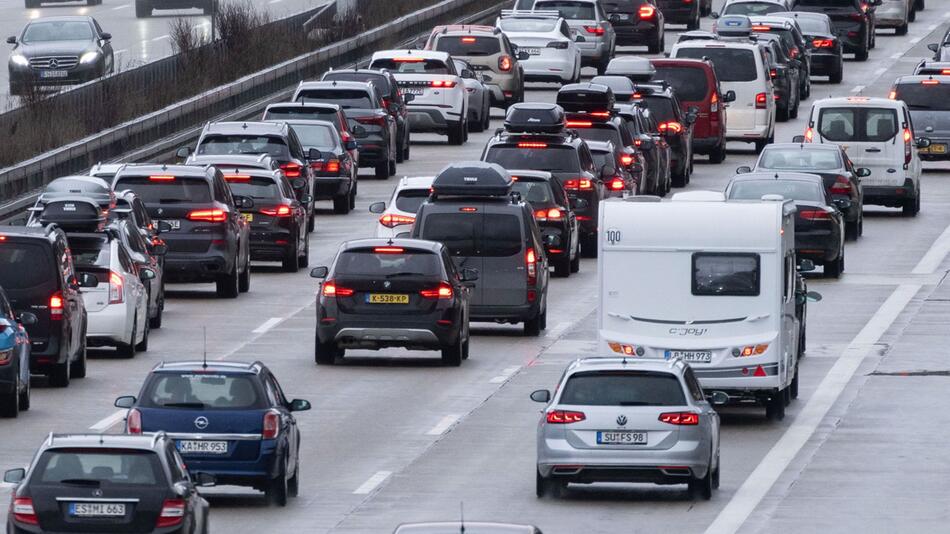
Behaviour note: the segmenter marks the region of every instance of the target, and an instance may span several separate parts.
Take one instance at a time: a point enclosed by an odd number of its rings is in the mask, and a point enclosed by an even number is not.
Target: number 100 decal
[[[612,245],[614,245],[620,242],[622,238],[622,232],[617,229],[608,229],[605,236],[608,242]]]

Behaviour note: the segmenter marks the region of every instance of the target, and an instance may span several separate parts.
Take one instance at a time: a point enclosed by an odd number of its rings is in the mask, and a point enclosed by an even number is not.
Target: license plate
[[[366,301],[371,304],[409,304],[409,296],[406,294],[370,294],[366,296]]]
[[[644,431],[597,431],[597,443],[603,445],[640,445],[647,444],[648,440],[648,433]]]
[[[206,441],[186,440],[177,442],[178,451],[182,453],[220,454],[226,454],[228,451],[228,441]]]
[[[48,70],[40,72],[40,78],[65,78],[68,76],[68,72],[64,70]]]
[[[69,503],[69,515],[75,517],[121,517],[125,515],[127,506],[123,503]]]
[[[928,147],[923,148],[918,150],[920,153],[929,154],[946,154],[948,146],[945,144],[933,144]]]
[[[244,213],[243,212],[242,217],[246,222],[252,222],[254,218],[253,214],[249,213]]]
[[[408,88],[404,89],[404,93],[420,96],[424,94],[424,89],[422,88]]]
[[[519,50],[521,50],[525,52],[530,55],[540,55],[542,49],[538,48],[522,48]]]
[[[609,18],[620,21],[625,21],[629,20],[629,14],[625,13],[613,13]]]
[[[711,363],[712,353],[709,351],[691,351],[667,350],[665,353],[665,359],[680,358],[687,362]]]
[[[179,230],[180,228],[180,220],[162,220],[157,222],[162,222],[166,223],[170,226],[171,230]]]

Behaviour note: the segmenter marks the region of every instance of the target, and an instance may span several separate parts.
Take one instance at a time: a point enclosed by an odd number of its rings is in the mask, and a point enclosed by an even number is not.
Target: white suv
[[[380,214],[377,225],[375,236],[379,238],[393,238],[400,237],[400,234],[407,234],[411,231],[419,206],[429,197],[434,177],[429,175],[419,177],[403,177],[396,186],[388,205],[384,202],[377,202],[370,205],[369,210],[373,213]]]
[[[803,139],[797,138],[806,142],[838,144],[844,149],[855,166],[869,169],[872,174],[861,179],[864,203],[902,208],[904,216],[916,216],[920,209],[920,179],[922,168],[917,149],[931,145],[928,138],[915,138],[912,118],[905,101],[858,96],[821,99],[813,104]]]
[[[466,90],[460,75],[457,71],[450,55],[445,52],[417,50],[389,50],[374,53],[368,69],[387,69],[393,73],[402,92],[414,96],[408,104],[410,127],[411,132],[434,132],[448,136],[449,144],[461,146],[468,138],[467,120],[468,114],[468,104]]]

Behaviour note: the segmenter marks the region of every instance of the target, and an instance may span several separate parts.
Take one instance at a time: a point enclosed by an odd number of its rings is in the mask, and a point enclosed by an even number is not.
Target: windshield
[[[518,148],[514,146],[499,145],[490,148],[483,161],[500,164],[505,169],[528,169],[555,172],[581,172],[577,153],[573,148],[565,146],[550,146],[546,148]]]
[[[151,375],[140,402],[144,407],[161,408],[189,408],[209,410],[216,409],[224,410],[257,409],[267,408],[267,402],[252,376],[243,374],[223,374],[182,372],[178,373],[158,372]]]
[[[735,182],[730,189],[728,199],[759,200],[765,195],[775,194],[780,195],[787,200],[801,201],[824,202],[824,190],[821,184],[795,180],[743,180]]]
[[[758,254],[750,253],[695,253],[692,257],[692,294],[699,296],[759,296],[760,262]]]
[[[524,179],[520,179],[513,184],[512,191],[520,193],[522,199],[531,204],[537,204],[541,205],[552,204],[555,202],[552,194],[551,188],[549,183],[545,181],[528,181]]]
[[[634,371],[603,371],[599,372],[582,372],[569,376],[558,404],[586,406],[680,406],[687,403],[679,379],[671,373]]]
[[[835,150],[808,150],[807,148],[771,149],[767,147],[756,166],[756,169],[783,170],[813,170],[820,171],[835,170],[841,168],[840,154]]]
[[[753,81],[757,79],[757,74],[755,58],[751,49],[703,47],[683,47],[676,52],[676,58],[682,58],[701,59],[705,57],[712,61],[718,78],[721,82],[740,82]]]
[[[500,53],[501,47],[498,37],[468,36],[440,36],[436,42],[435,50],[446,52],[453,56],[491,56]]]
[[[96,487],[114,485],[157,485],[164,477],[161,465],[156,454],[152,451],[128,449],[106,449],[96,450],[84,448],[78,449],[54,449],[43,452],[38,461],[34,471],[33,480],[43,483],[74,483]]]
[[[204,138],[198,146],[196,151],[197,155],[223,155],[246,154],[267,154],[279,160],[290,160],[289,150],[285,141],[278,137],[247,135],[211,135]]]
[[[45,21],[43,22],[35,22],[28,25],[23,34],[22,42],[27,44],[31,43],[57,41],[93,41],[93,33],[91,25],[87,22],[83,21]]]
[[[950,110],[950,83],[942,83],[944,82],[933,83],[930,79],[923,82],[919,82],[898,84],[895,88],[895,99],[904,101],[911,110],[933,110],[946,111]]]
[[[837,142],[882,142],[892,140],[897,133],[898,119],[895,109],[880,108],[856,107],[854,108],[821,108],[818,123],[818,129],[822,137],[827,140]]]
[[[700,102],[705,100],[709,93],[709,88],[706,73],[702,68],[696,67],[662,66],[657,66],[654,79],[667,81],[674,89],[681,102]]]
[[[273,179],[262,177],[251,177],[236,175],[225,175],[225,178],[233,195],[249,197],[256,199],[278,199],[282,198],[279,186]]]
[[[554,19],[502,19],[500,22],[501,29],[505,32],[551,32],[555,30],[558,21]]]
[[[421,239],[442,242],[449,250],[452,256],[471,257],[507,257],[520,253],[522,249],[522,235],[518,217],[511,215],[498,215],[484,216],[479,213],[434,213],[425,218]]]
[[[582,2],[566,0],[538,0],[534,6],[534,10],[554,10],[559,11],[562,17],[566,19],[579,20],[591,20],[595,19],[594,3],[590,2]]]
[[[375,278],[382,278],[398,273],[417,274],[421,276],[441,276],[442,270],[439,255],[432,252],[417,250],[404,250],[404,253],[377,253],[372,249],[348,251],[341,253],[336,262],[333,269],[335,276],[363,276]],[[392,247],[398,250],[400,247]]]
[[[300,91],[297,97],[298,102],[305,98],[308,101],[323,102],[340,105],[342,109],[370,109],[374,107],[370,94],[366,90],[350,89],[310,89]]]
[[[338,112],[334,109],[318,108],[302,108],[273,108],[266,111],[262,120],[274,121],[275,120],[290,120],[294,119],[313,120],[325,120],[336,124]],[[298,101],[301,100],[298,96]]]
[[[743,15],[752,16],[763,15],[771,13],[788,11],[780,5],[774,3],[758,2],[744,2],[742,3],[734,3],[726,6],[722,14],[725,15]]]
[[[130,189],[147,204],[174,203],[206,203],[211,202],[211,194],[210,185],[202,178],[192,178],[176,177],[170,180],[152,180],[148,177],[121,177],[116,185],[116,190]]]
[[[404,189],[399,191],[396,198],[395,203],[397,209],[403,212],[410,213],[417,213],[419,208],[424,201],[428,197],[430,193],[429,189]]]
[[[305,149],[314,148],[325,150],[332,150],[339,146],[338,142],[339,136],[335,128],[329,125],[317,125],[294,123],[290,123],[290,126],[297,135],[298,139]]]
[[[414,73],[427,74],[446,75],[450,74],[449,70],[446,64],[441,60],[406,57],[407,58],[383,58],[374,60],[369,68],[374,69],[386,69],[398,73]]]

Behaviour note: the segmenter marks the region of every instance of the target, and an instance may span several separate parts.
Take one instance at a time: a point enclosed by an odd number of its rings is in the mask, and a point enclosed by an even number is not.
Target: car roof
[[[351,68],[344,69],[330,69],[321,76],[325,78],[326,76],[340,73],[351,74],[364,74],[387,78],[393,75],[393,73],[386,69]]]
[[[941,84],[950,84],[950,75],[930,75],[924,74],[922,75],[907,75],[898,77],[894,83],[895,85],[903,83],[919,83],[926,80],[935,80]]]
[[[331,109],[338,111],[342,109],[339,104],[335,104],[323,102],[318,102],[298,101],[296,102],[285,102],[269,104],[265,110],[273,109],[288,108],[292,109],[297,108]],[[301,82],[301,86],[302,84],[310,83],[311,82]],[[301,97],[305,99],[307,97]]]
[[[407,523],[398,526],[395,532],[399,534],[442,534],[463,532],[467,534],[532,534],[539,531],[537,527],[530,525],[523,525],[487,522],[457,521],[447,521],[445,522]]]
[[[523,169],[509,169],[509,171],[513,177],[528,177],[542,179],[546,181],[550,181],[553,177],[553,173],[546,171],[542,171]]]
[[[406,49],[394,49],[374,52],[372,59],[389,59],[398,57],[413,56],[419,57],[423,59],[428,59],[439,60],[446,62],[451,58],[450,54],[446,52],[430,50]]]
[[[794,23],[790,19],[785,17],[763,16],[749,16],[750,20],[753,24],[771,26],[769,27],[780,26],[786,29],[791,29]]]
[[[849,96],[845,97],[834,97],[822,99],[817,101],[813,104],[813,108],[835,106],[869,106],[893,108],[901,108],[905,105],[902,101],[876,97],[860,96]]]
[[[497,27],[485,25],[445,25],[435,26],[430,33],[431,36],[442,35],[455,35],[462,34],[467,35],[469,34],[487,36],[497,36],[502,33]]]
[[[214,161],[226,161],[229,165],[236,164],[239,166],[253,166],[261,168],[270,168],[265,165],[274,161],[269,154],[249,155],[242,154],[226,155],[192,154],[188,159],[186,163],[189,165],[212,165],[219,166]]]
[[[841,149],[839,145],[831,143],[774,143],[766,145],[765,150],[786,149],[817,150],[840,151]]]
[[[363,238],[344,242],[341,246],[341,250],[349,250],[361,248],[381,247],[385,247],[389,246],[428,250],[435,253],[440,253],[444,247],[443,243],[419,239],[403,238]]]
[[[608,141],[587,140],[588,147],[591,151],[608,152],[613,152],[616,148],[612,141],[606,140]]]
[[[279,122],[261,121],[222,121],[207,123],[202,134],[224,135],[245,134],[272,135],[285,136],[289,127],[284,124]]]
[[[397,185],[397,189],[420,188],[418,189],[427,188],[431,188],[435,176],[404,176]]]
[[[84,193],[88,193],[92,192],[99,193],[111,190],[109,182],[102,178],[84,175],[71,175],[57,178],[50,182],[44,190],[44,193],[59,193],[63,192]],[[70,188],[65,192],[64,188]]]
[[[250,362],[224,361],[216,360],[212,361],[192,360],[184,360],[186,361],[161,362],[152,369],[152,372],[184,372],[217,373],[259,374],[264,367],[260,361]]]
[[[199,177],[209,179],[213,177],[214,173],[214,168],[210,166],[190,165],[162,165],[155,164],[151,165],[125,166],[116,175],[113,184],[119,179],[126,176],[134,176],[169,175],[183,177]]]
[[[29,23],[42,22],[63,22],[76,21],[92,23],[94,19],[90,16],[76,15],[60,15],[56,16],[40,17],[29,21]]]
[[[52,225],[48,225],[46,226],[3,226],[0,230],[0,236],[7,237],[7,236],[20,237],[32,237],[44,239],[47,239]]]
[[[116,448],[149,451],[155,451],[158,442],[167,440],[166,434],[161,432],[137,435],[92,433],[84,434],[50,433],[42,446],[42,450],[52,450],[70,448],[97,449],[111,449]]]
[[[375,87],[371,82],[333,80],[328,80],[326,81],[311,81],[301,82],[298,86],[297,90],[310,89],[337,89],[360,90],[368,90]]]
[[[772,180],[813,182],[823,187],[823,180],[820,176],[813,174],[801,172],[775,171],[770,170],[768,171],[759,171],[750,173],[740,174],[733,177],[731,181],[735,182],[748,181],[765,181]]]
[[[596,356],[592,357],[585,357],[574,360],[568,367],[566,374],[587,371],[609,371],[624,370],[670,372],[682,372],[687,367],[684,361],[678,358],[672,358],[668,360],[658,360],[620,357],[616,356]]]

